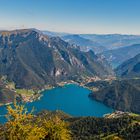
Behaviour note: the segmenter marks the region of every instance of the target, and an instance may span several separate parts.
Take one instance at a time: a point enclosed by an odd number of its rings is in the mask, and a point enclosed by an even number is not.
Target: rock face
[[[132,58],[127,61],[126,61],[115,69],[116,75],[120,77],[127,78],[139,78],[140,76],[140,54],[136,55],[136,56]]]
[[[38,32],[37,31],[28,29],[28,30],[24,29],[26,30],[4,31],[0,32],[0,75],[7,75],[8,79],[15,82],[17,87],[24,88],[41,87],[47,84],[56,84],[56,82],[67,80],[76,80],[88,76],[95,76],[104,77],[108,75],[112,74],[112,71],[108,65],[103,65],[104,62],[95,55],[93,51],[83,52],[62,40],[58,37],[49,37]]]
[[[119,80],[114,81],[111,83],[102,84],[102,86],[99,91],[95,92],[91,94],[90,93],[90,98],[91,97],[97,100],[102,102],[107,105],[115,109],[123,111],[128,111],[136,113],[140,113],[140,80],[138,79],[128,79],[130,80],[125,80],[117,81]]]

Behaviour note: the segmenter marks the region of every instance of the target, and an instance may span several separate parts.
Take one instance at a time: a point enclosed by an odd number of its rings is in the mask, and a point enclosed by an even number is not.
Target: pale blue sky
[[[47,30],[63,32],[80,33],[112,33],[135,34],[140,34],[140,0],[0,0],[0,29],[4,29],[27,28],[35,28],[43,30]]]

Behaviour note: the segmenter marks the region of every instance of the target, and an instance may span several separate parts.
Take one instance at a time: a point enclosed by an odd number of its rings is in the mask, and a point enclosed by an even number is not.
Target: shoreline
[[[74,84],[79,86],[83,88],[85,88],[91,91],[92,92],[94,92],[98,90],[99,89],[93,89],[86,86],[85,87],[86,83],[91,82],[95,82],[99,80],[99,81],[101,80],[102,82],[102,80],[97,78],[98,77],[90,77],[92,78],[88,78],[80,82],[74,81],[73,80],[65,81],[57,83],[56,84],[55,86],[51,85],[45,85],[42,89],[38,90],[28,89],[30,90],[24,89],[20,89],[23,90],[27,90],[27,92],[29,91],[33,91],[33,94],[29,94],[23,93],[18,94],[16,90],[18,89],[14,89],[17,94],[16,96],[20,98],[18,99],[25,103],[33,102],[37,100],[40,100],[43,95],[41,93],[47,90],[51,90],[58,87],[64,87],[65,85]],[[14,102],[9,102],[11,103],[0,104],[0,106],[8,105],[13,103]]]

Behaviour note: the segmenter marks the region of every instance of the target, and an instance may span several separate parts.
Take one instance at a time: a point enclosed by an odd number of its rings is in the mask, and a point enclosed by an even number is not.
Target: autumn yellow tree
[[[25,105],[19,105],[15,102],[13,106],[8,106],[7,108],[8,112],[6,116],[8,120],[4,127],[4,130],[2,134],[4,139],[9,140],[69,140],[71,139],[71,135],[69,130],[68,129],[67,130],[68,126],[66,123],[56,116],[50,119],[42,119],[39,117],[34,117],[34,116],[31,110],[30,114],[25,107],[23,106]]]
[[[39,127],[37,123],[33,123],[32,121],[34,116],[33,115],[32,113],[28,113],[27,109],[25,109],[24,105],[17,105],[17,103],[14,103],[14,107],[8,106],[7,108],[8,112],[6,116],[8,120],[8,121],[5,125],[6,130],[5,133],[5,138],[9,140],[31,140],[31,139],[35,140],[44,139],[47,134],[47,133],[43,127]]]
[[[66,122],[62,121],[59,117],[56,116],[50,119],[51,120],[46,120],[43,122],[43,126],[44,128],[48,133],[46,136],[46,140],[70,140],[71,138],[71,132],[67,129],[68,125]]]

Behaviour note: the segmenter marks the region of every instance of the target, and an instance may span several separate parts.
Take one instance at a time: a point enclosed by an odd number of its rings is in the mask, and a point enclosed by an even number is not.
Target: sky
[[[128,34],[140,34],[140,0],[0,0],[0,30],[8,30],[24,28],[36,28],[40,30],[47,30],[59,32],[79,33],[102,34],[111,34],[115,33]]]

